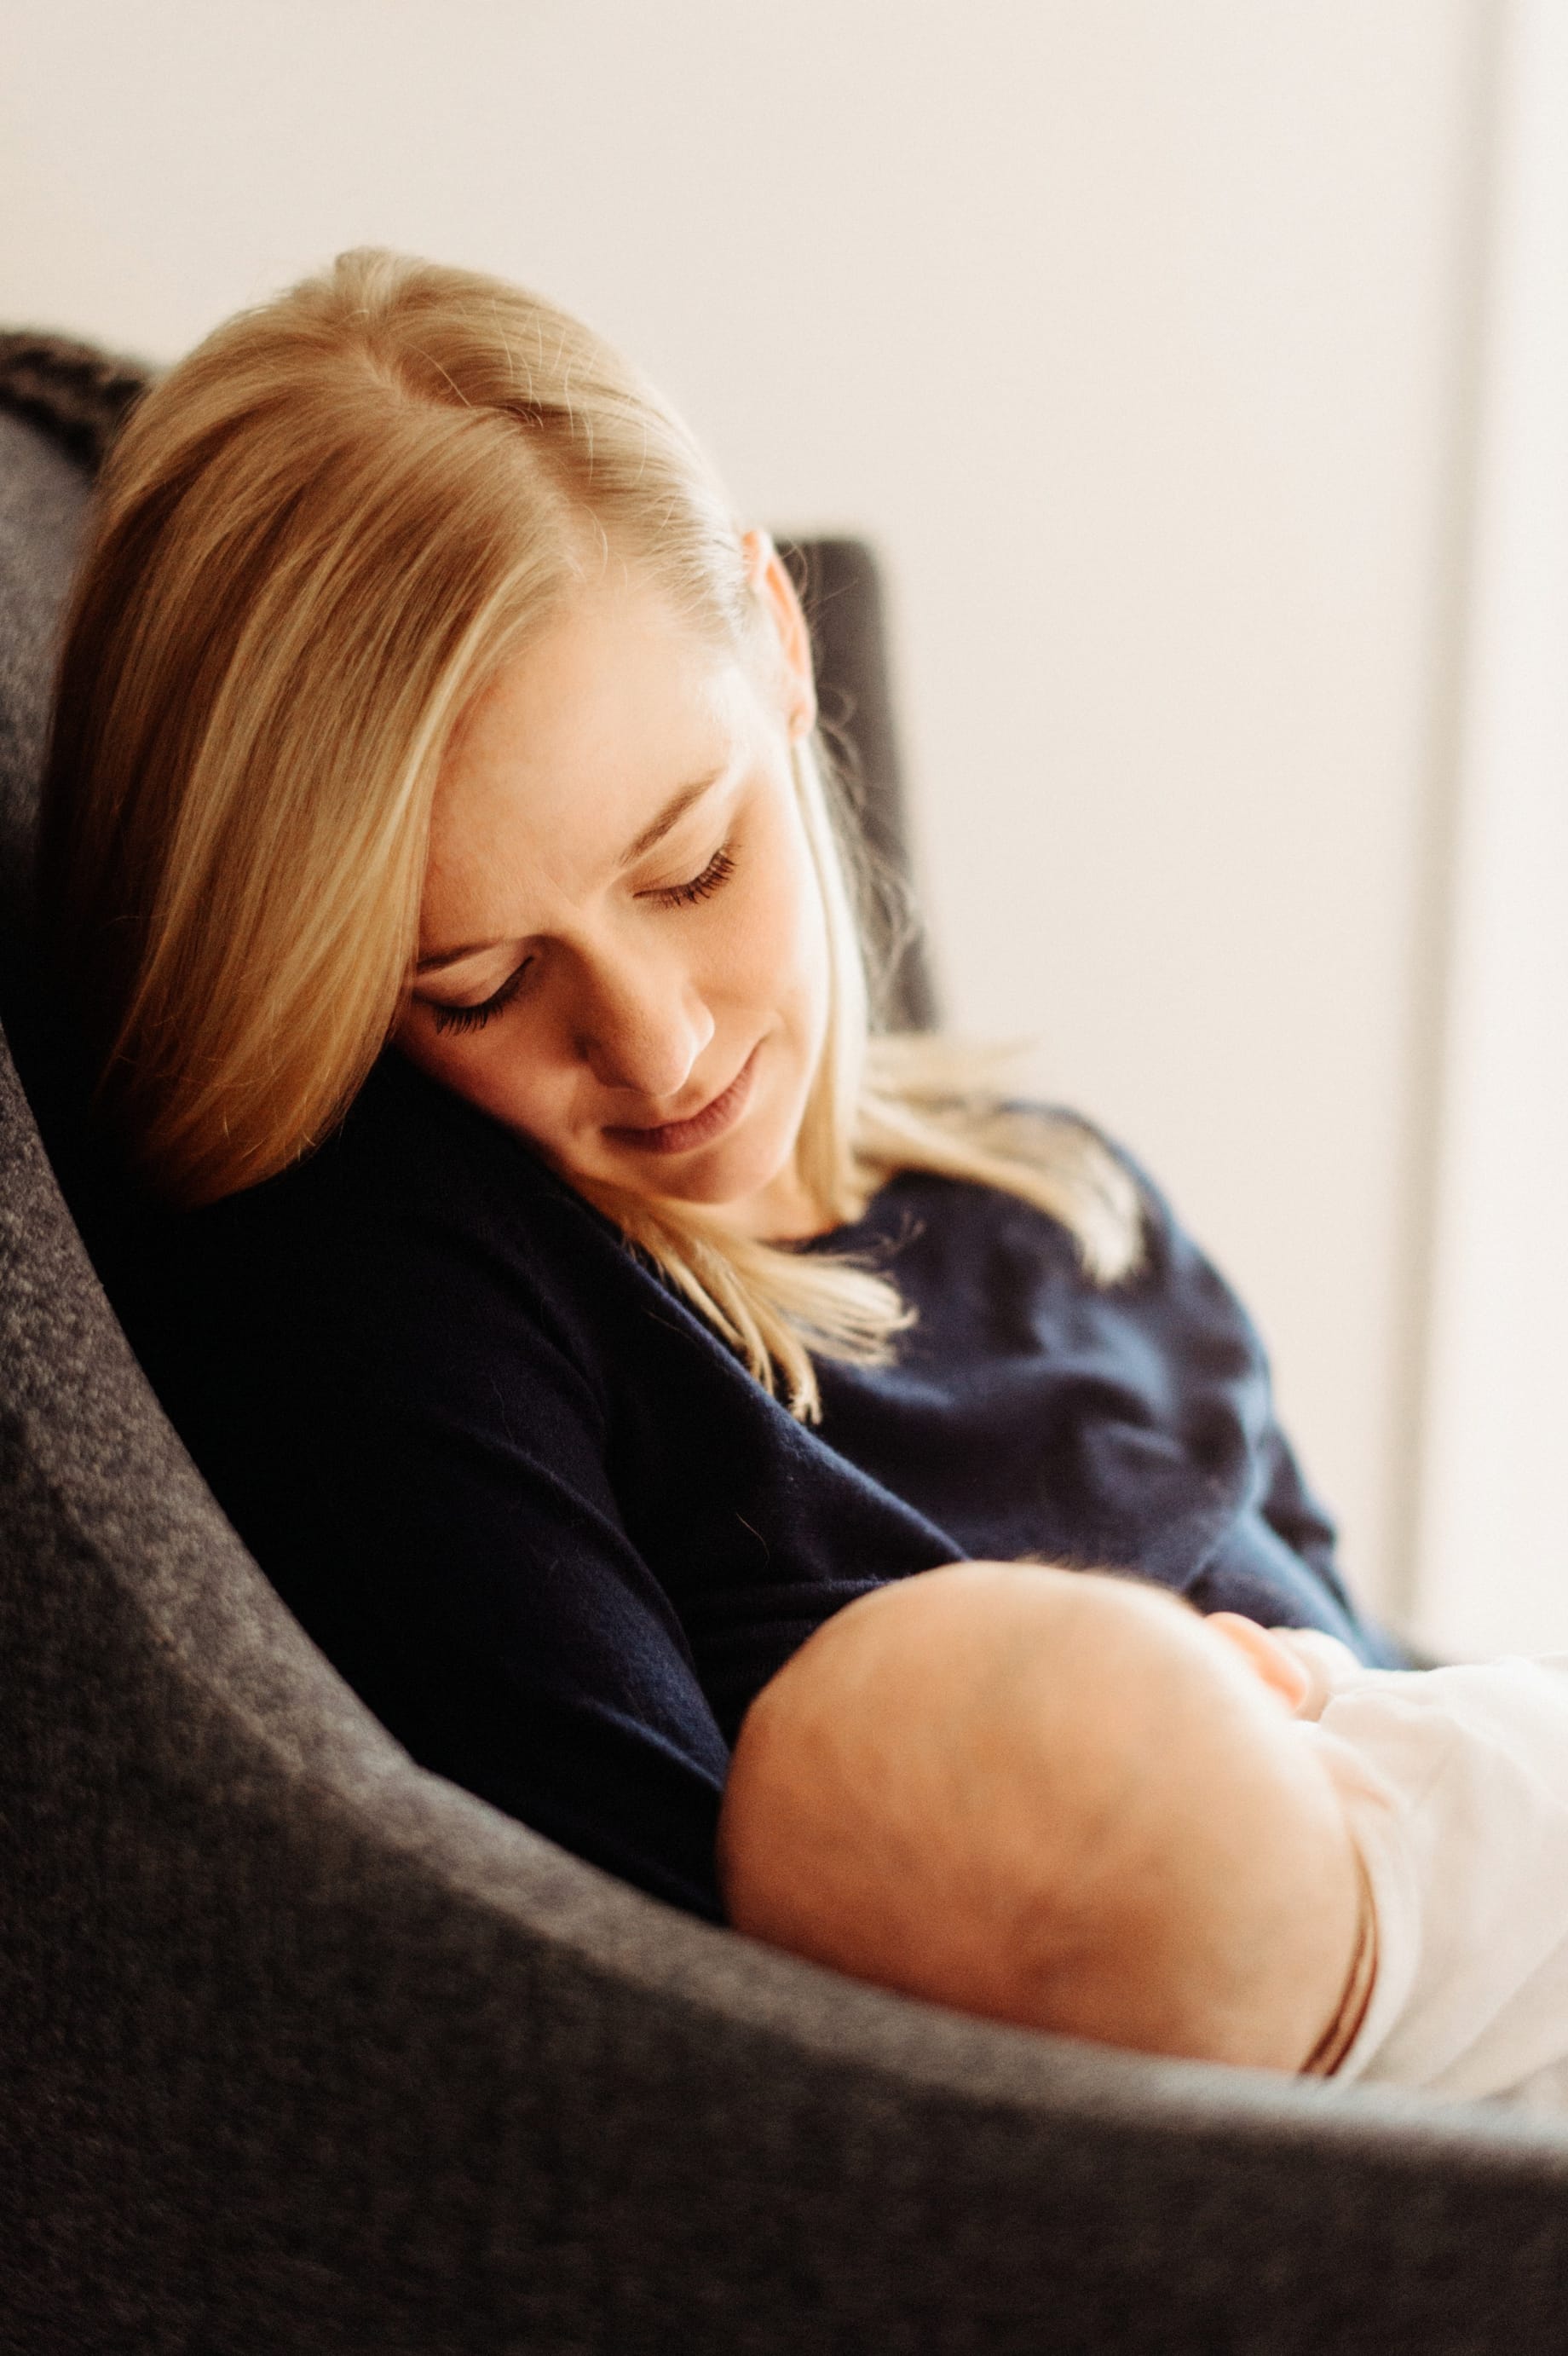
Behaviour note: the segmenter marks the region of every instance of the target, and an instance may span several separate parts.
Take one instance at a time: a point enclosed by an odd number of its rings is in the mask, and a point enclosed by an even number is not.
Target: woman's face
[[[568,1182],[598,1181],[648,1196],[724,1206],[731,1224],[752,1235],[798,1236],[822,1224],[794,1176],[794,1151],[828,1013],[827,943],[821,901],[794,785],[790,745],[814,721],[807,637],[797,603],[775,552],[760,535],[746,543],[763,614],[756,648],[730,653],[696,633],[662,598],[615,566],[498,674],[462,725],[438,783],[416,969],[396,1042],[416,1065],[521,1133]]]

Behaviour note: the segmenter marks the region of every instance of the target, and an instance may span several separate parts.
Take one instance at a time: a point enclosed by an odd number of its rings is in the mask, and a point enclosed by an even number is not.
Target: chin
[[[748,1202],[771,1183],[790,1158],[787,1150],[780,1155],[762,1158],[748,1156],[730,1163],[718,1160],[710,1169],[695,1168],[686,1173],[671,1172],[661,1180],[657,1173],[640,1191],[675,1200],[717,1208]]]
[[[629,1169],[618,1183],[652,1199],[683,1202],[715,1208],[747,1203],[768,1188],[789,1164],[795,1143],[794,1131],[786,1135],[719,1141],[715,1146],[683,1162],[645,1163]]]

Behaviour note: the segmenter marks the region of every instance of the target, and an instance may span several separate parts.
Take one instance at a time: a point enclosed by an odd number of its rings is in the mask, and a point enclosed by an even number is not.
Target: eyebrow
[[[726,764],[678,791],[657,819],[634,841],[619,864],[618,873],[634,864],[672,831],[691,807],[717,784],[726,773],[730,765]]]
[[[666,838],[692,807],[729,772],[726,764],[680,789],[650,825],[638,835],[616,864],[615,873],[623,873]],[[484,951],[500,946],[511,936],[463,944],[445,950],[434,951],[418,959],[415,969],[416,976],[440,971]]]

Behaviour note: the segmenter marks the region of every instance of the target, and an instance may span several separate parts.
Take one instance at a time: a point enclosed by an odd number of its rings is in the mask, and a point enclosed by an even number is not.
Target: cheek
[[[576,1075],[538,1036],[520,1042],[515,1024],[504,1013],[485,1030],[468,1038],[439,1033],[423,1015],[411,1009],[394,1033],[396,1044],[412,1063],[455,1094],[545,1144],[566,1123]]]
[[[827,980],[827,928],[808,843],[794,814],[773,830],[754,856],[746,891],[737,895],[726,917],[724,951],[734,995],[802,1020],[826,1006]]]

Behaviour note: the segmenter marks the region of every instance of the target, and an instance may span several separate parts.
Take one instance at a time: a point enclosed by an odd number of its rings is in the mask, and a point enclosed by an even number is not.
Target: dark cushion
[[[62,448],[16,416],[0,410],[0,1018],[14,1009],[27,933],[38,777],[48,722],[57,630],[89,498],[89,478]]]

